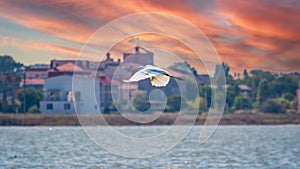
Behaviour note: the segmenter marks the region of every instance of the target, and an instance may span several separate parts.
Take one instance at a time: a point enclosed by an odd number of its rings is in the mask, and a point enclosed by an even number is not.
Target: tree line
[[[28,87],[24,89],[20,87],[15,90],[12,96],[6,96],[6,90],[4,85],[12,85],[4,81],[6,80],[2,81],[1,80],[0,97],[0,112],[9,113],[22,113],[26,112],[35,113],[40,113],[39,108],[39,103],[43,98],[43,91]],[[13,57],[6,55],[2,55],[4,56],[0,56],[0,74],[6,75],[9,76],[19,76],[18,80],[20,81],[23,79],[25,71],[24,71],[26,67],[22,63],[16,62],[13,58]]]
[[[223,92],[216,92],[215,101],[212,97],[213,90],[217,90],[212,87],[211,84],[198,84],[199,97],[191,97],[188,99],[184,98],[180,95],[174,95],[167,98],[166,108],[165,112],[176,112],[182,109],[181,104],[184,107],[199,108],[199,112],[207,112],[213,103],[217,104],[219,100],[225,99],[224,113],[233,113],[243,111],[270,113],[284,113],[288,112],[292,113],[297,111],[297,101],[296,92],[299,87],[300,73],[295,72],[293,73],[276,73],[258,69],[249,71],[245,68],[242,74],[234,73],[230,75],[230,65],[223,63],[215,66],[215,73],[211,80],[220,85],[219,88],[226,87],[226,96],[217,95]],[[131,101],[141,110],[146,110],[150,106],[146,96],[134,96]],[[194,75],[197,75],[197,71],[185,62],[177,63],[169,67],[174,68],[182,68],[184,64],[191,69]],[[247,87],[248,93],[243,93],[243,87]],[[187,83],[187,90],[189,89],[188,82]],[[227,81],[224,85],[222,81]]]
[[[249,73],[245,68],[242,75],[236,74],[233,76],[229,74],[230,69],[229,65],[223,63],[217,66],[223,67],[226,80],[226,84],[227,92],[226,98],[225,113],[230,113],[241,110],[253,110],[266,113],[275,113],[296,112],[297,103],[296,92],[299,86],[300,74],[296,72],[294,73],[276,73],[268,71],[260,70],[251,70]],[[251,91],[248,96],[242,93],[241,85],[251,88]],[[208,88],[203,86],[199,86],[199,89]]]
[[[297,103],[296,100],[296,93],[300,77],[300,73],[278,73],[262,70],[244,70],[242,74],[230,73],[230,66],[225,63],[215,66],[215,75],[210,79],[216,82],[226,80],[226,96],[215,96],[219,99],[226,99],[225,106],[225,113],[232,113],[247,110],[269,113],[277,113],[296,112]],[[0,97],[0,112],[8,112],[12,113],[21,112],[26,112],[39,113],[39,103],[43,98],[43,91],[32,88],[19,88],[16,92],[14,97],[8,98]],[[168,112],[176,112],[180,110],[182,105],[186,107],[195,108],[199,108],[199,112],[207,112],[213,102],[217,102],[217,100],[212,101],[213,87],[209,84],[198,84],[198,97],[192,92],[187,94],[192,96],[187,98],[183,98],[179,95],[168,96],[165,111]],[[11,56],[0,56],[0,73],[15,74],[22,78],[25,72],[20,68],[25,66],[21,63],[17,63]],[[137,109],[142,111],[147,110],[150,106],[147,96],[143,92],[139,94],[134,94],[131,101]],[[188,67],[194,76],[198,76],[196,69],[192,67],[186,62],[176,63],[169,67],[185,72],[184,67]],[[241,85],[248,87],[252,90],[246,94],[242,92]],[[189,83],[187,81],[186,90],[189,91]],[[113,104],[110,109],[115,110]],[[26,97],[26,101],[24,104],[24,97]],[[221,78],[225,76],[225,80]],[[3,97],[3,91],[1,91]]]

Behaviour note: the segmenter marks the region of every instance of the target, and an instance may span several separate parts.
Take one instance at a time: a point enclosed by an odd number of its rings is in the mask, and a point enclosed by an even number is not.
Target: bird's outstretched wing
[[[152,85],[157,87],[161,87],[165,86],[169,83],[170,77],[165,75],[166,74],[162,74],[160,75],[151,77],[151,83]]]
[[[169,83],[170,79],[170,77],[172,77],[177,78],[173,76],[172,76],[166,71],[160,68],[150,65],[146,65],[143,69],[137,72],[128,80],[124,80],[124,82],[135,82],[148,78],[150,78],[151,82],[152,85],[157,87],[161,87],[165,86]]]
[[[144,79],[149,78],[160,75],[162,73],[156,72],[154,72],[148,69],[143,69],[139,71],[134,74],[130,79],[126,80],[123,81],[126,82],[136,82]]]

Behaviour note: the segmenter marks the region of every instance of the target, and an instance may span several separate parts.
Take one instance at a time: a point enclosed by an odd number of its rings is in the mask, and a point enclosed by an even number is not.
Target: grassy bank
[[[98,115],[93,114],[80,116],[80,121],[78,119],[76,115],[55,115],[33,114],[6,114],[0,113],[0,125],[3,126],[68,126],[80,126],[81,122],[85,123],[89,125],[106,125],[107,123],[110,125],[172,125],[176,119],[178,115],[177,113],[167,113],[163,114],[155,120],[148,123],[137,123],[129,120],[118,114],[104,115],[105,121],[101,120]],[[275,114],[253,113],[241,113],[237,114],[227,114],[223,115],[219,125],[260,125],[283,124],[300,124],[300,114]],[[185,116],[176,124],[182,124],[182,125],[190,123],[194,120],[193,116]],[[206,114],[202,114],[197,117],[195,125],[201,125],[205,122]],[[151,116],[143,115],[133,115],[138,118],[146,120]]]

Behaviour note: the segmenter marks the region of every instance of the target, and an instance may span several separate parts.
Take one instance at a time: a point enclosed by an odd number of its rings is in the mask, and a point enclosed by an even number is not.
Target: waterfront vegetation
[[[148,123],[136,123],[125,118],[119,114],[98,114],[80,115],[80,118],[78,118],[76,114],[67,115],[59,114],[29,114],[31,113],[23,114],[14,114],[0,113],[0,126],[40,126],[38,125],[46,126],[80,126],[80,122],[79,119],[89,122],[88,125],[94,126],[97,125],[101,126],[109,124],[110,125],[122,126],[127,125],[172,125],[176,119],[179,113],[164,113],[160,115],[157,119]],[[239,111],[241,112],[230,114],[224,114],[221,119],[219,125],[267,125],[290,124],[300,124],[300,114],[285,113],[285,114],[255,113],[247,111]],[[178,125],[190,124],[191,121],[195,121],[195,125],[203,125],[206,119],[207,113],[203,113],[198,115],[196,119],[195,116],[183,116]],[[152,118],[147,115],[143,114],[138,114],[136,118],[143,118],[144,120],[148,118]],[[102,122],[104,121],[99,120],[102,116],[107,123]]]

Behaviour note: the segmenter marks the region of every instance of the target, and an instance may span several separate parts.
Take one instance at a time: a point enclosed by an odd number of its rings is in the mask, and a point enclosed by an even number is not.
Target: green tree
[[[257,105],[259,105],[266,101],[268,99],[270,92],[269,93],[269,88],[268,81],[266,80],[262,80],[260,84],[259,85],[257,93]]]
[[[212,86],[213,104],[212,106],[215,110],[219,111],[223,111],[223,107],[225,106],[226,98],[226,79],[231,77],[226,77],[226,72],[224,73],[223,65],[227,65],[223,63],[221,64],[217,64],[215,68],[215,72],[214,76],[212,80],[212,84],[215,86]],[[228,73],[230,68],[228,68],[230,67],[226,68],[227,73]]]
[[[184,107],[185,105],[186,104],[184,100],[183,99],[183,104],[182,101],[181,96],[179,95],[175,95],[168,97],[167,101],[166,110],[166,111],[171,112],[177,112],[181,109],[181,105],[182,103]]]
[[[133,106],[138,110],[136,111],[143,112],[144,112],[150,108],[150,104],[147,98],[147,96],[146,92],[142,91],[136,91],[132,93],[131,100],[133,104]]]
[[[9,97],[11,98],[6,98],[6,99],[4,102],[3,99],[0,99],[0,112],[7,113],[15,113],[19,112],[20,108],[21,108],[21,104],[18,99],[16,99]]]
[[[227,94],[226,98],[226,102],[230,108],[231,106],[232,108],[234,101],[235,97],[239,96],[239,85],[237,82],[227,88],[227,93],[225,94]]]
[[[197,91],[197,85],[192,82],[191,80],[187,79],[185,81],[186,86],[185,84],[186,92],[186,99],[190,101],[193,100],[195,100],[198,94],[198,93],[194,91]]]
[[[26,111],[27,113],[30,107],[35,105],[35,106],[39,107],[39,103],[42,99],[43,101],[43,95],[42,91],[34,89],[35,88],[26,88],[25,92],[26,102]],[[20,92],[18,95],[18,98],[21,102],[22,107],[24,108],[24,92]]]
[[[244,69],[243,73],[244,77],[245,78],[249,76],[248,71],[247,73],[247,69]]]
[[[19,72],[20,71],[21,71],[20,67],[25,66],[21,63],[17,63],[11,56],[5,55],[4,56],[0,56],[0,72],[3,73],[13,73],[15,71]]]
[[[280,97],[275,99],[277,103],[278,103],[286,109],[289,109],[293,106],[290,105],[292,105],[292,101],[290,101],[283,97]]]
[[[248,97],[242,96],[239,96],[235,97],[233,105],[233,108],[236,110],[245,110],[250,109],[252,108],[252,104],[250,99]]]
[[[223,62],[222,61],[222,66],[224,70],[225,77],[228,78],[232,78],[232,77],[229,72],[230,70],[230,66],[227,64]]]
[[[199,85],[198,88],[199,92],[199,96],[205,99],[206,103],[206,106],[207,108],[211,106],[211,102],[212,90],[210,86],[211,85]]]

